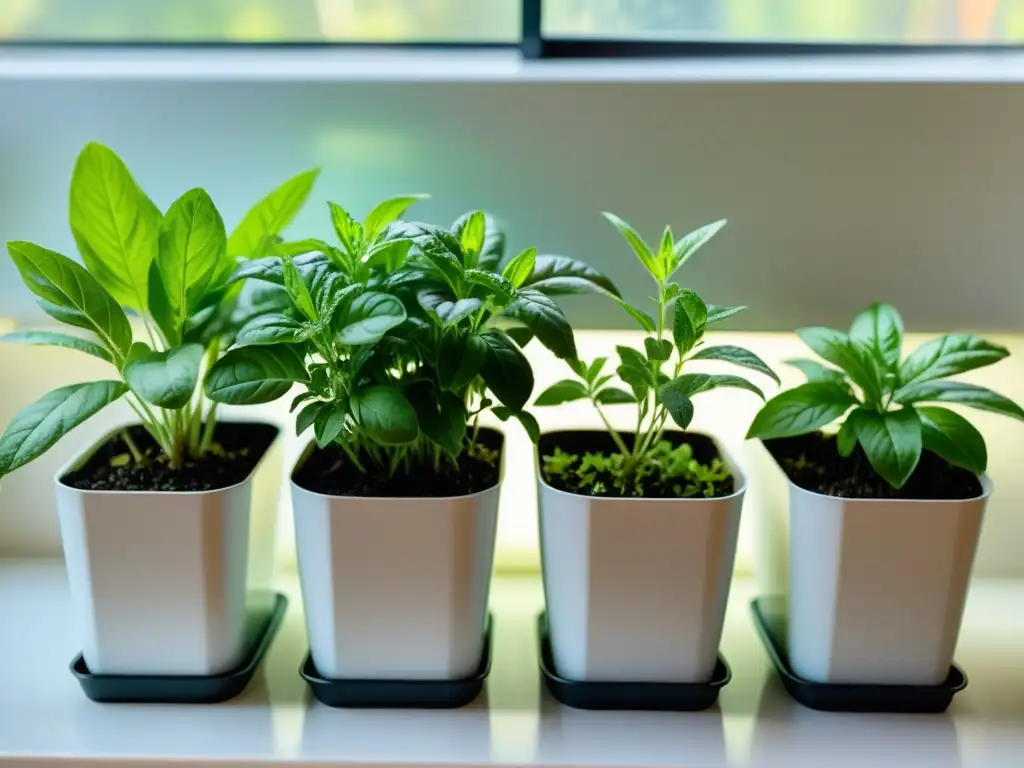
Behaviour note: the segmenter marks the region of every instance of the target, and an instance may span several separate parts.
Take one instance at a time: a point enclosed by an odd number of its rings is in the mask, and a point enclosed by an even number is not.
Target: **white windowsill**
[[[255,81],[514,82],[616,81],[671,82],[865,82],[1024,83],[1024,52],[1011,51],[886,54],[856,54],[780,56],[701,57],[670,59],[523,60],[516,49],[437,50],[390,48],[371,49],[336,47],[283,48],[157,48],[0,47],[0,79],[137,79]]]
[[[292,602],[284,625],[255,680],[239,698],[218,706],[102,705],[87,701],[66,666],[77,650],[62,564],[54,561],[0,563],[0,601],[5,619],[0,637],[0,765],[20,766],[209,766],[396,765],[467,766],[816,766],[917,765],[977,768],[1018,765],[1024,743],[1024,583],[979,580],[973,586],[957,658],[971,682],[945,716],[833,715],[806,710],[786,697],[756,636],[746,607],[755,590],[751,582],[735,583],[722,647],[734,677],[722,693],[719,707],[693,714],[574,711],[560,706],[541,691],[536,668],[534,621],[542,602],[539,580],[499,578],[491,594],[496,626],[493,667],[484,696],[466,708],[449,711],[334,710],[313,702],[297,672],[306,650],[297,581],[284,583]]]

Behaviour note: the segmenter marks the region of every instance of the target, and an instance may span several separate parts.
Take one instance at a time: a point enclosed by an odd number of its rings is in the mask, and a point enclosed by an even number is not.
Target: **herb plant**
[[[85,266],[34,243],[9,241],[7,250],[28,288],[38,297],[40,307],[57,321],[88,332],[88,336],[45,331],[20,331],[0,337],[0,341],[65,347],[98,357],[114,366],[116,378],[70,385],[54,390],[16,415],[0,440],[0,477],[40,456],[69,431],[106,406],[124,396],[164,457],[146,455],[125,429],[121,434],[130,453],[115,458],[116,465],[162,460],[175,469],[218,448],[213,441],[217,403],[207,404],[198,385],[201,373],[219,357],[223,337],[230,334],[233,314],[246,306],[237,292],[225,286],[237,258],[258,255],[272,246],[280,230],[290,222],[307,197],[318,172],[310,171],[290,180],[253,207],[229,238],[221,217],[208,193],[199,188],[187,191],[163,214],[139,187],[121,159],[105,146],[90,142],[77,157],[70,188],[70,227]],[[128,314],[138,316],[144,340],[136,339]]]
[[[567,257],[540,255],[528,248],[501,267],[506,239],[494,218],[479,211],[462,216],[450,229],[398,220],[421,195],[390,199],[376,206],[361,223],[334,202],[329,204],[338,245],[314,239],[279,245],[279,255],[243,264],[232,279],[262,281],[283,286],[293,302],[288,309],[258,316],[241,328],[233,348],[213,367],[205,386],[210,399],[233,403],[267,402],[285,394],[295,382],[305,387],[292,403],[299,435],[311,427],[320,449],[336,443],[354,467],[387,472],[454,468],[463,451],[493,464],[497,456],[479,441],[479,414],[491,408],[500,419],[518,418],[536,440],[539,431],[535,419],[523,410],[533,390],[533,369],[519,348],[535,336],[559,357],[572,358],[577,354],[570,326],[550,295],[590,290],[614,293],[614,286],[593,269]],[[499,328],[497,318],[515,325]]]
[[[826,327],[801,328],[796,332],[812,350],[835,368],[810,360],[788,361],[805,373],[809,382],[778,395],[765,405],[752,424],[747,437],[766,440],[813,433],[845,417],[835,439],[839,454],[848,458],[859,444],[875,472],[894,488],[900,489],[912,475],[925,449],[950,463],[980,476],[986,470],[987,454],[984,438],[965,418],[946,408],[925,403],[953,403],[1024,419],[1024,410],[1004,396],[975,385],[945,379],[951,376],[993,364],[1008,356],[1008,349],[968,334],[947,335],[927,342],[902,361],[903,321],[894,306],[877,302],[856,316],[848,334]]]
[[[651,249],[630,225],[611,213],[603,214],[624,237],[657,286],[654,317],[618,297],[612,297],[648,335],[641,350],[618,345],[617,377],[629,386],[629,391],[612,385],[614,375],[604,373],[608,358],[598,358],[588,364],[572,358],[569,363],[577,378],[558,381],[537,398],[535,406],[552,406],[585,398],[590,400],[619,451],[613,454],[592,453],[570,462],[563,453],[543,458],[543,468],[548,479],[556,477],[579,492],[594,495],[642,496],[657,487],[679,496],[716,495],[707,478],[722,479],[722,464],[702,465],[692,459],[692,449],[685,444],[675,447],[663,439],[669,418],[683,431],[689,427],[694,415],[693,397],[718,387],[742,388],[764,398],[762,391],[744,377],[683,371],[694,361],[723,361],[758,372],[778,382],[776,374],[756,354],[735,345],[703,347],[706,327],[746,308],[708,305],[695,293],[671,281],[678,270],[725,225],[725,221],[714,222],[677,240],[667,226],[657,249]],[[630,443],[612,427],[601,406],[623,403],[637,405],[636,427]],[[671,316],[671,337],[666,323]]]

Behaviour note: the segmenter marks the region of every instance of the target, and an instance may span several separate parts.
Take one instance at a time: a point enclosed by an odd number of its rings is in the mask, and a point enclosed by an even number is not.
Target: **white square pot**
[[[277,435],[248,478],[234,486],[206,492],[143,492],[78,490],[62,483],[63,476],[84,464],[117,429],[69,463],[55,478],[58,513],[72,601],[87,667],[93,674],[214,675],[238,665],[244,652],[247,601],[270,600],[277,496],[275,491],[280,475],[279,439]]]
[[[733,458],[715,441],[720,456],[735,478],[735,490],[730,496],[712,499],[666,499],[594,498],[560,491],[545,483],[538,469],[541,554],[553,659],[559,675],[577,681],[696,683],[709,681],[715,668],[730,585],[746,479]]]
[[[468,496],[440,498],[374,498],[330,496],[309,491],[297,485],[292,474],[292,497],[299,570],[311,654],[318,673],[330,679],[372,679],[439,680],[467,678],[478,669],[482,654],[496,532],[500,485]],[[312,442],[295,465],[297,470],[313,451]]]
[[[789,662],[795,674],[811,682],[907,685],[938,685],[946,679],[953,659],[986,502],[994,487],[988,477],[981,478],[982,496],[966,500],[890,500],[841,498],[808,491],[789,481],[789,519],[788,640]]]

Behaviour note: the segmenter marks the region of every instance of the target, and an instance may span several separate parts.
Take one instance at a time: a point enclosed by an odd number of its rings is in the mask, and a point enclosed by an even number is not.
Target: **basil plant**
[[[212,449],[217,403],[207,403],[198,384],[203,370],[213,366],[239,315],[252,310],[252,303],[226,284],[238,260],[263,254],[304,204],[318,173],[312,170],[291,179],[254,206],[230,236],[208,192],[198,188],[185,192],[163,213],[140,188],[121,159],[107,147],[91,142],[78,154],[70,189],[70,227],[84,266],[59,253],[29,242],[8,242],[7,249],[26,286],[37,296],[40,308],[55,320],[83,332],[19,331],[0,337],[3,342],[64,347],[101,359],[113,366],[110,379],[69,385],[50,392],[15,416],[0,441],[0,477],[40,456],[68,432],[111,403],[124,396],[170,466],[179,469],[188,458],[200,458]],[[123,461],[141,464],[154,459],[125,430],[121,433],[130,452]]]
[[[278,254],[241,265],[232,281],[260,281],[284,288],[291,299],[291,307],[255,317],[240,329],[233,348],[212,368],[205,385],[209,398],[227,403],[263,403],[282,397],[296,382],[304,390],[291,401],[299,435],[311,428],[319,448],[337,444],[356,467],[388,471],[455,465],[464,452],[493,462],[497,457],[479,440],[479,416],[490,408],[500,419],[517,418],[535,440],[540,435],[536,421],[525,409],[534,385],[532,368],[520,348],[534,336],[560,358],[577,356],[571,327],[551,295],[589,291],[615,291],[609,281],[587,265],[567,257],[540,255],[531,247],[503,264],[506,238],[495,219],[479,210],[462,216],[449,228],[399,219],[422,195],[384,200],[360,222],[337,204],[329,203],[336,244],[313,239],[279,244]]]
[[[903,487],[912,475],[925,449],[954,465],[981,476],[987,467],[987,450],[982,434],[962,416],[936,403],[962,405],[1024,420],[1024,410],[1009,399],[986,388],[963,382],[947,380],[951,376],[994,364],[1010,355],[1007,348],[967,334],[946,335],[924,343],[906,358],[902,358],[903,322],[897,310],[889,304],[875,303],[856,316],[848,333],[822,326],[798,329],[799,337],[831,367],[814,360],[788,361],[806,375],[809,382],[778,395],[766,404],[751,425],[748,437],[766,440],[809,434],[842,419],[835,443],[839,454],[847,458],[859,444],[873,469],[895,489]]]

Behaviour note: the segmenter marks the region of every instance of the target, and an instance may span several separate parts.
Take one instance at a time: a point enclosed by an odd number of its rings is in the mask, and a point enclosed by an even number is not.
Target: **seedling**
[[[577,378],[558,381],[538,397],[534,405],[549,406],[589,398],[618,449],[618,454],[589,454],[572,463],[558,456],[544,458],[544,471],[550,477],[558,476],[580,492],[601,495],[643,496],[656,484],[664,494],[666,483],[680,496],[712,493],[707,478],[723,471],[721,464],[703,465],[693,460],[690,448],[684,444],[674,448],[662,438],[670,418],[680,429],[687,430],[694,416],[693,396],[721,387],[738,387],[765,398],[760,388],[741,376],[683,372],[694,361],[723,361],[758,372],[778,382],[776,374],[754,353],[734,345],[703,347],[706,327],[746,308],[708,305],[695,293],[671,281],[676,272],[725,225],[724,221],[715,222],[676,240],[670,227],[666,227],[658,250],[652,250],[629,224],[611,213],[604,214],[628,243],[657,286],[654,317],[618,297],[612,297],[648,335],[642,351],[624,346],[617,347],[619,364],[615,371],[628,390],[613,385],[614,375],[604,373],[608,360],[600,357],[588,364],[574,359],[568,361]],[[637,421],[631,444],[611,426],[602,406],[627,403],[637,405]],[[599,465],[602,472],[596,475],[587,469]],[[671,339],[666,325],[671,316]],[[570,472],[576,477],[566,481]]]
[[[57,321],[88,332],[88,337],[48,331],[20,331],[0,337],[0,341],[64,347],[89,354],[113,365],[117,378],[70,385],[54,390],[16,415],[0,440],[0,477],[40,456],[69,431],[120,397],[124,396],[173,469],[215,449],[216,404],[206,403],[198,386],[201,371],[211,366],[220,353],[223,336],[232,334],[232,315],[245,309],[237,294],[223,285],[235,267],[235,257],[260,256],[295,215],[309,194],[318,171],[309,171],[290,180],[254,206],[229,238],[211,197],[201,188],[186,192],[163,214],[139,187],[121,159],[105,146],[91,142],[80,152],[73,174],[70,193],[70,226],[85,267],[63,255],[27,241],[8,242],[7,249],[28,288],[38,296],[41,308]],[[114,458],[114,466],[151,461],[126,430],[121,433],[131,453]],[[136,340],[127,312],[137,315],[146,340]]]
[[[361,223],[335,203],[329,204],[338,244],[309,240],[279,245],[280,255],[244,264],[231,279],[237,281],[253,279],[283,285],[293,302],[287,310],[258,316],[240,330],[233,349],[212,369],[205,388],[213,400],[236,403],[266,402],[282,396],[295,381],[306,388],[293,402],[299,434],[312,427],[319,448],[339,444],[349,461],[362,470],[368,465],[394,474],[398,470],[453,467],[464,450],[491,463],[498,457],[479,441],[479,415],[491,408],[501,419],[518,418],[535,440],[540,429],[524,408],[533,390],[533,372],[520,347],[535,336],[558,356],[568,358],[577,355],[570,326],[550,295],[590,290],[615,292],[611,282],[583,263],[563,257],[539,255],[528,248],[500,268],[506,237],[493,218],[480,211],[462,216],[450,229],[398,220],[422,195],[394,198],[380,204]],[[494,321],[501,316],[517,325],[501,329]]]
[[[895,489],[901,488],[914,472],[924,450],[931,451],[951,464],[981,476],[987,467],[987,450],[983,437],[964,417],[946,408],[926,403],[953,403],[1024,419],[1024,410],[1009,399],[983,387],[945,379],[951,376],[994,364],[1009,355],[1008,349],[968,334],[945,335],[925,343],[901,361],[904,322],[896,309],[889,304],[875,303],[856,316],[848,334],[826,327],[801,328],[796,332],[815,353],[835,368],[810,360],[788,361],[804,373],[809,382],[780,394],[767,402],[752,424],[747,437],[765,440],[809,434],[842,419],[835,443],[840,456],[849,457],[859,443],[873,470]]]

